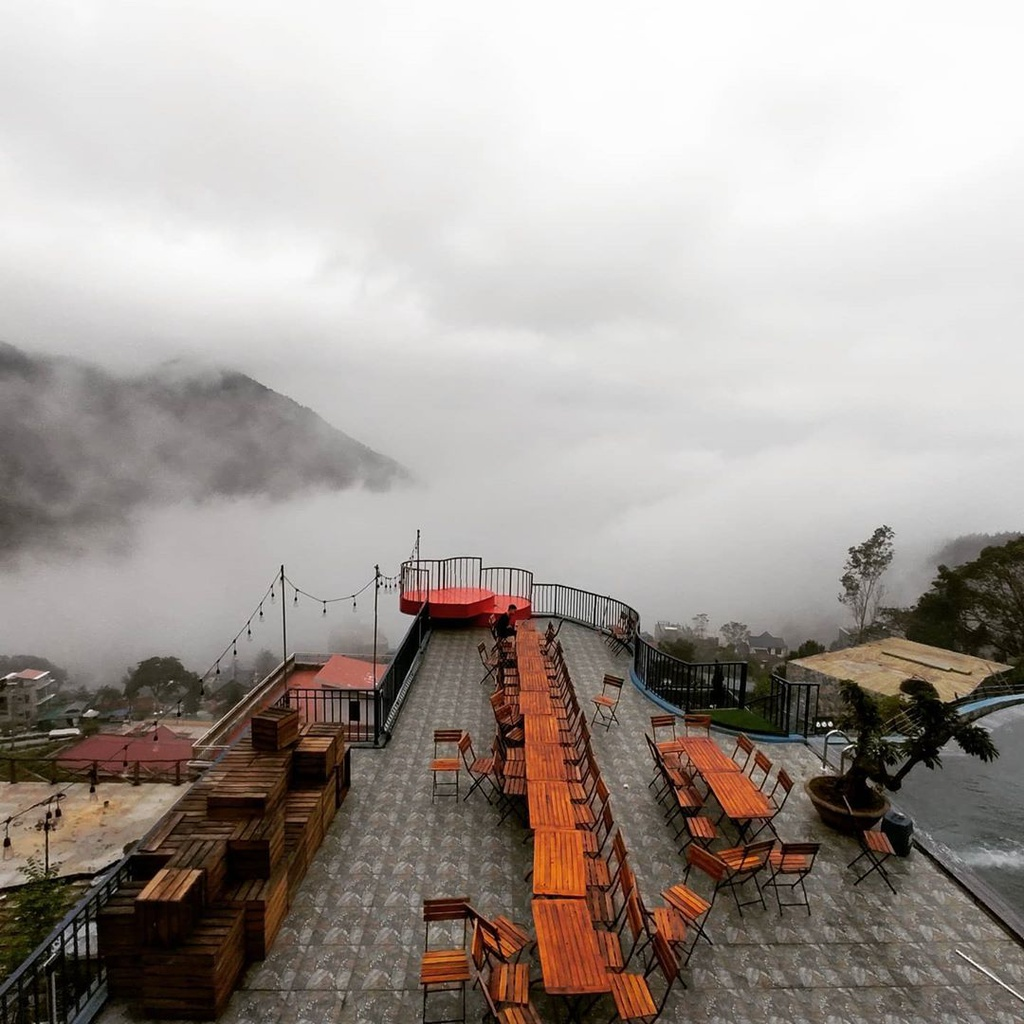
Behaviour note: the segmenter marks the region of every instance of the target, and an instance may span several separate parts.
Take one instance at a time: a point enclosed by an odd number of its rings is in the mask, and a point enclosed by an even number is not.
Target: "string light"
[[[259,606],[259,620],[260,622],[264,621],[264,614],[262,601]]]
[[[270,593],[270,600],[272,604],[276,604],[276,599],[274,590],[275,589],[271,588]]]
[[[253,638],[253,635],[251,627],[251,620],[247,625],[247,642],[251,642]]]
[[[322,614],[325,616],[327,615],[327,608],[326,601],[324,601],[323,604]]]

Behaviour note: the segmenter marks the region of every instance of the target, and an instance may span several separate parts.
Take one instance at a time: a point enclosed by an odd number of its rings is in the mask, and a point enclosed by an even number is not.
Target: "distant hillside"
[[[1002,532],[994,534],[983,533],[962,535],[944,544],[931,558],[931,565],[936,571],[940,564],[953,568],[975,560],[984,548],[992,546],[1002,546],[1022,535],[1018,532]]]
[[[283,501],[302,491],[362,487],[383,491],[410,476],[402,466],[330,426],[312,411],[241,374],[229,372],[199,373],[170,369],[135,378],[118,378],[95,366],[66,359],[36,358],[0,341],[0,558],[34,546],[77,546],[75,536],[82,531],[126,524],[132,511],[147,505],[249,496]]]

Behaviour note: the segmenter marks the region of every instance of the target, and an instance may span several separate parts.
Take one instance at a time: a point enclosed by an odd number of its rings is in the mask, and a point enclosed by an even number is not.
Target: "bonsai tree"
[[[840,694],[845,708],[837,724],[855,737],[852,763],[844,775],[835,780],[836,795],[847,800],[853,810],[867,810],[879,804],[879,794],[872,785],[895,792],[901,788],[902,781],[916,765],[922,763],[931,769],[941,768],[940,750],[952,739],[966,753],[988,763],[998,757],[998,752],[987,730],[962,718],[957,709],[943,702],[931,684],[921,679],[908,679],[901,683],[901,711],[898,722],[903,739],[890,739],[887,734],[891,731],[877,700],[855,683],[848,680],[841,682]]]

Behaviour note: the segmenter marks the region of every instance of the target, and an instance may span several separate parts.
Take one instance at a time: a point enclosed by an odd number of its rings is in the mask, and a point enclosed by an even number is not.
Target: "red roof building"
[[[178,734],[163,725],[149,725],[127,735],[100,733],[86,738],[58,756],[58,763],[65,767],[87,771],[95,762],[100,773],[120,774],[138,764],[142,768],[172,770],[177,762],[184,763],[192,758],[192,738]]]

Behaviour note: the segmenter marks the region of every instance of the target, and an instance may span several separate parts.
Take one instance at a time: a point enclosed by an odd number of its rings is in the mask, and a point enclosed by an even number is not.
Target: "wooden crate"
[[[197,869],[202,872],[204,899],[206,906],[220,900],[226,879],[227,859],[227,841],[222,839],[198,839],[181,844],[168,865],[173,867]]]
[[[337,762],[337,737],[306,735],[299,740],[294,750],[292,766],[292,785],[297,788],[312,785],[320,785],[329,779]]]
[[[205,906],[203,872],[197,869],[168,867],[159,870],[133,901],[137,940],[142,947],[170,948],[176,946],[190,935]]]
[[[231,839],[227,841],[228,875],[232,880],[269,879],[283,858],[285,839],[283,810],[279,809],[271,815],[239,822]]]
[[[215,1019],[225,1008],[244,968],[245,958],[244,911],[239,904],[219,904],[211,908],[189,938],[174,951],[144,951],[142,958],[142,1006],[146,1015],[161,1018]]]
[[[288,870],[283,862],[269,879],[247,880],[227,891],[226,900],[243,908],[245,927],[245,952],[248,961],[265,959],[287,914],[289,903]]]
[[[299,735],[299,715],[297,709],[289,708],[270,707],[251,718],[251,739],[252,747],[257,750],[279,751],[295,743]]]
[[[135,918],[135,899],[144,889],[144,881],[124,883],[98,912],[96,924],[99,952],[107,971],[109,994],[115,998],[136,999],[141,995],[141,951],[137,938]]]
[[[206,813],[209,818],[217,820],[236,820],[272,814],[279,806],[287,789],[287,776],[270,766],[264,767],[254,765],[247,768],[232,771],[223,779],[217,782],[216,787],[208,792],[206,803]]]

